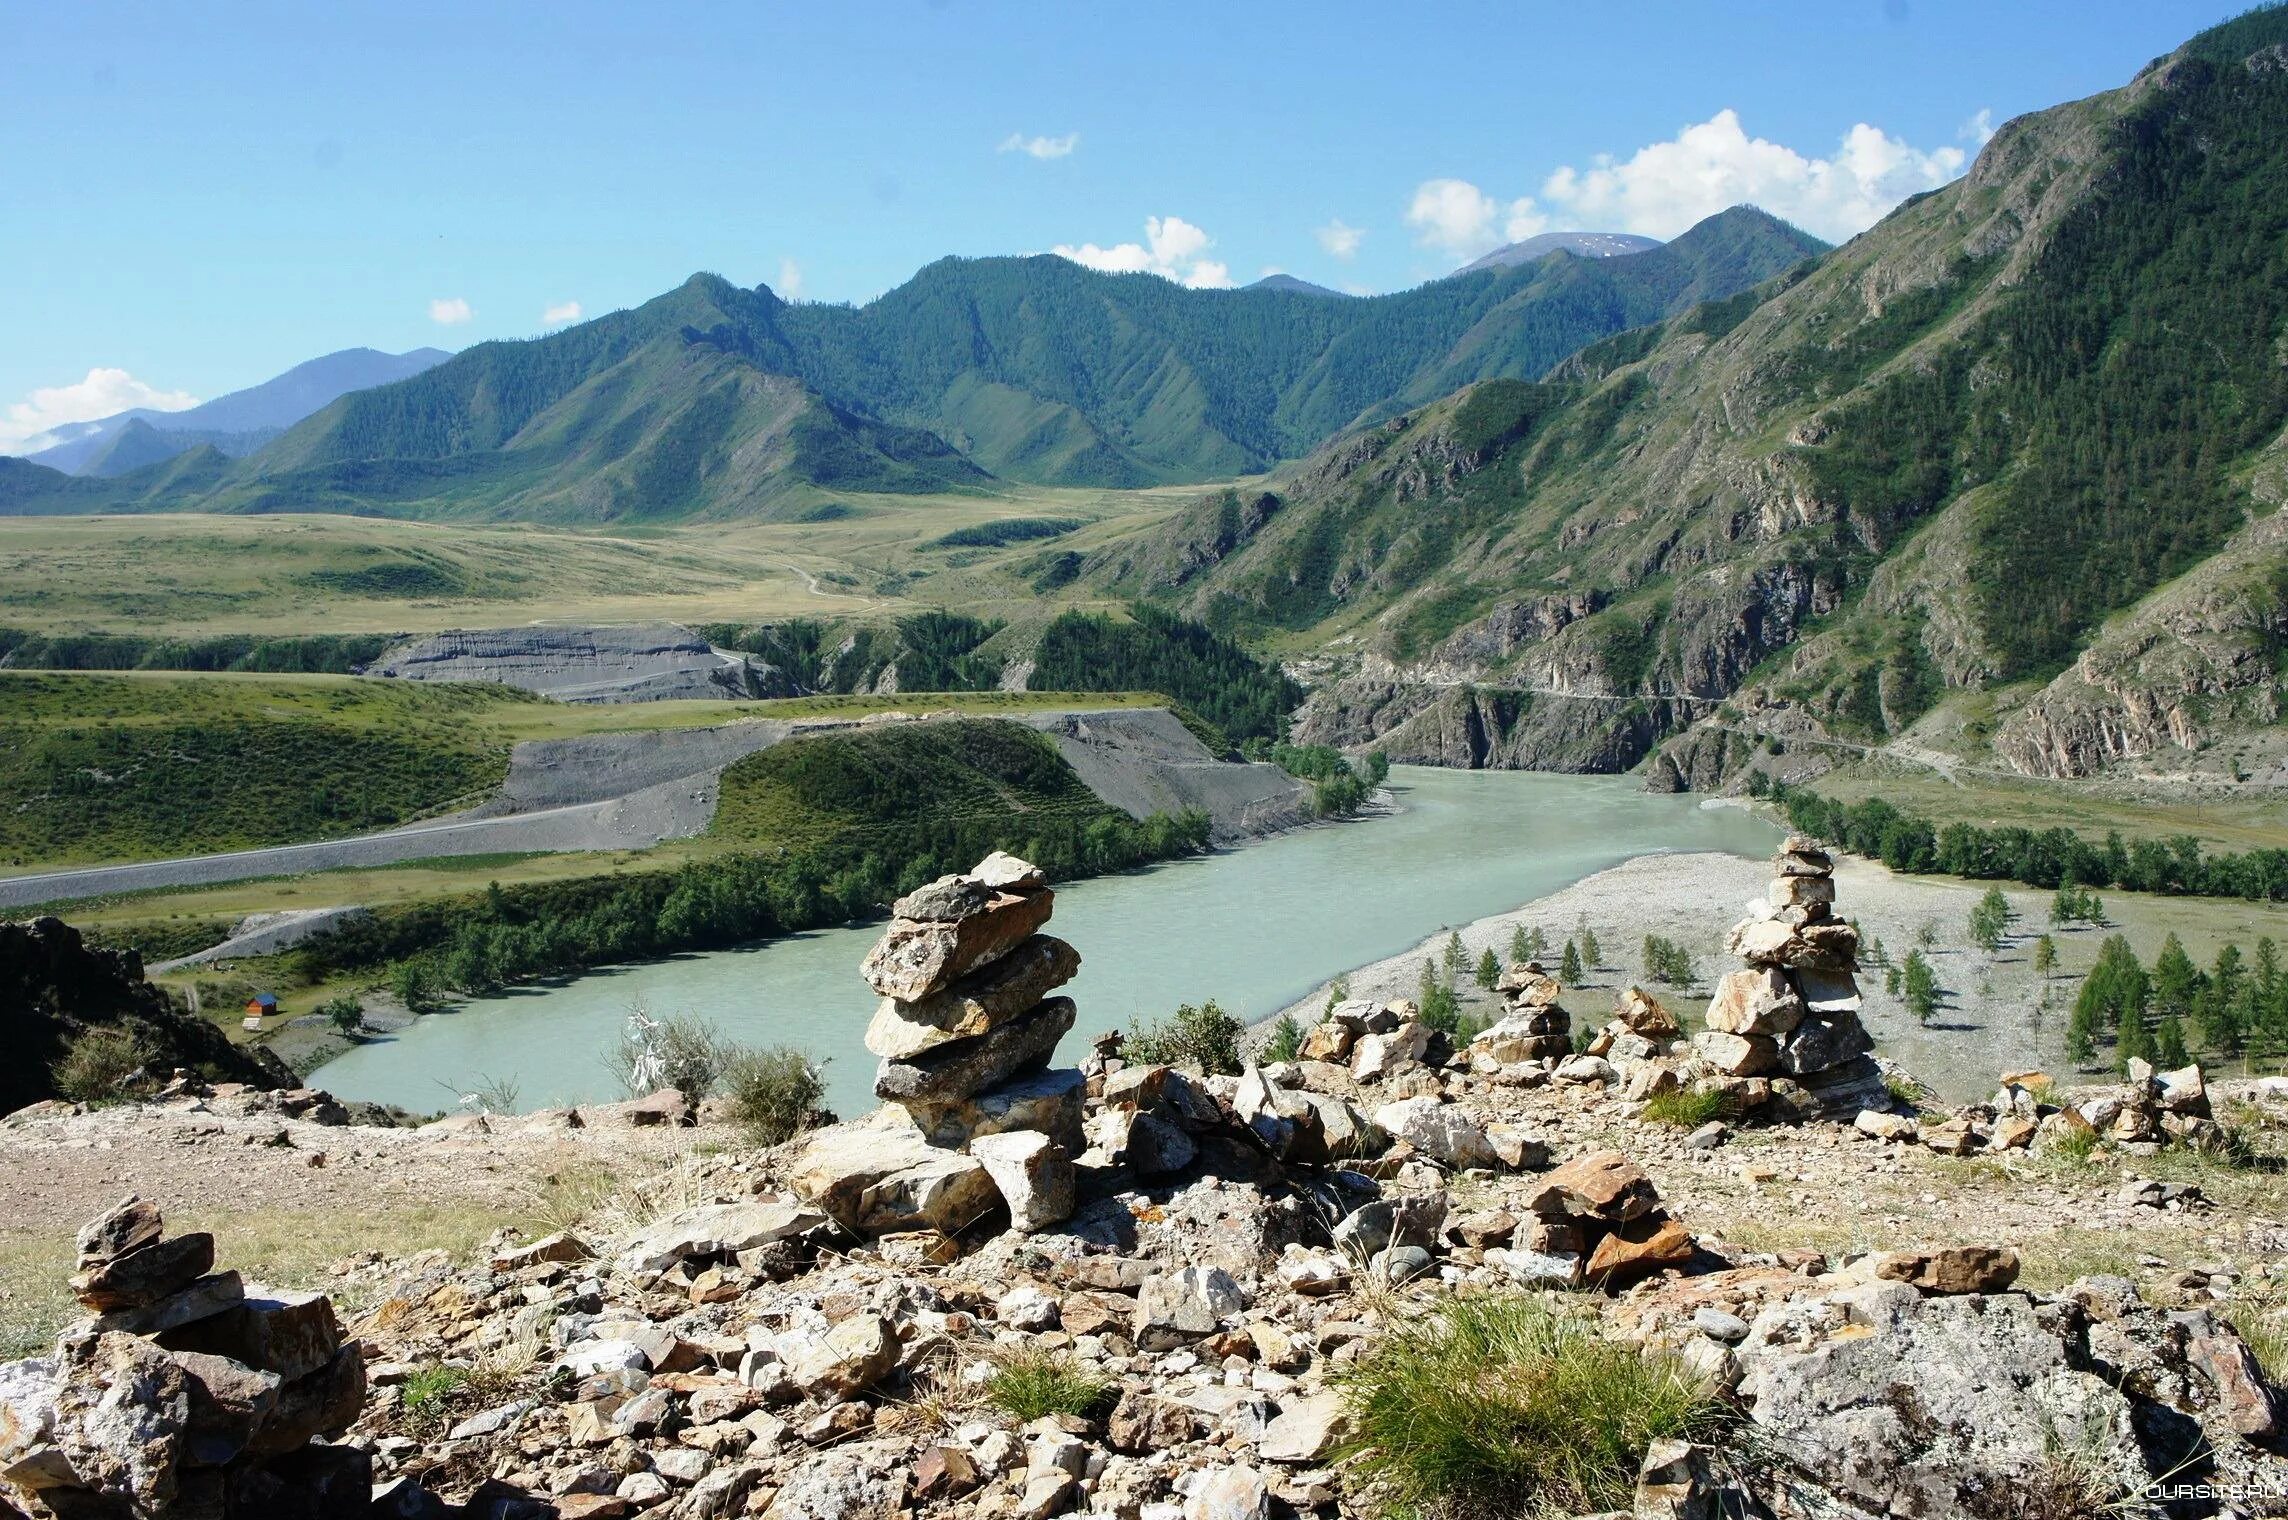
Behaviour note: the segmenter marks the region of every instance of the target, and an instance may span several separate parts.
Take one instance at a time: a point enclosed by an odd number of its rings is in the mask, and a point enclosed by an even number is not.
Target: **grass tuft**
[[[1658,1093],[1645,1100],[1638,1117],[1645,1122],[1663,1124],[1686,1130],[1693,1130],[1710,1121],[1726,1117],[1729,1106],[1728,1096],[1720,1090],[1685,1088]]]
[[[1358,1472],[1397,1510],[1475,1520],[1542,1512],[1580,1513],[1628,1508],[1644,1452],[1654,1440],[1673,1437],[1704,1441],[1720,1434],[1732,1418],[1721,1400],[1674,1357],[1651,1356],[1606,1335],[1593,1322],[1554,1310],[1537,1299],[1501,1296],[1449,1301],[1425,1319],[1401,1324],[1342,1380],[1360,1425],[1350,1452]]]
[[[1029,1349],[1003,1355],[984,1389],[987,1401],[1021,1424],[1050,1414],[1087,1418],[1104,1412],[1115,1392],[1114,1384],[1063,1353]]]

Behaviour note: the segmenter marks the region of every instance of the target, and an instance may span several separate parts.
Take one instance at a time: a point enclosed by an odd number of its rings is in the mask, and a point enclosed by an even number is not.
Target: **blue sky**
[[[1196,283],[1246,283],[1272,268],[1359,291],[1396,289],[1437,275],[1512,234],[1573,225],[1669,236],[1720,199],[1748,196],[1830,238],[1860,229],[1900,196],[1957,174],[1988,123],[2107,88],[2240,4],[2110,1],[1823,0],[1815,4],[1250,3],[1118,5],[889,0],[873,4],[147,4],[6,0],[0,32],[0,452],[67,414],[206,399],[343,346],[457,348],[639,303],[702,268],[808,299],[865,301],[938,256],[1065,250],[1106,267],[1147,267]]]

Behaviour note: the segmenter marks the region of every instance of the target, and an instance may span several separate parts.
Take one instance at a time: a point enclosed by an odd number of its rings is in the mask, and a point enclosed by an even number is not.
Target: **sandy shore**
[[[2046,921],[2050,893],[2005,886],[2016,917],[2000,952],[1990,956],[1969,944],[1968,919],[1985,887],[1939,878],[1896,875],[1877,863],[1838,857],[1838,909],[1900,961],[1925,933],[1933,940],[1921,946],[1946,992],[1945,1006],[1926,1028],[1885,987],[1881,968],[1863,970],[1865,1021],[1881,1052],[1957,1102],[1985,1096],[2002,1071],[2030,1067],[2064,1071],[2063,1035],[2075,984],[2093,960],[2104,930],[2051,931]],[[1720,951],[1724,935],[1771,874],[1769,865],[1713,852],[1643,855],[1508,912],[1458,927],[1472,967],[1487,947],[1505,959],[1515,929],[1539,925],[1550,942],[1552,971],[1564,943],[1585,925],[1596,933],[1605,964],[1588,972],[1564,1000],[1579,1029],[1604,1022],[1620,989],[1639,981],[1694,1025],[1712,979],[1735,966]],[[1350,970],[1346,978],[1351,996],[1389,1000],[1416,994],[1424,960],[1440,958],[1447,935],[1443,929],[1407,952]],[[1690,951],[1699,980],[1685,990],[1649,982],[1641,953],[1647,934],[1665,935]],[[2108,900],[2136,943],[2164,932],[2157,924],[2142,924],[2139,899]],[[2054,933],[2060,964],[2047,979],[2032,970],[2033,941],[2046,930]],[[1308,1023],[1327,1002],[1331,981],[1285,1011]],[[1495,1003],[1464,974],[1464,1007],[1489,1017]]]

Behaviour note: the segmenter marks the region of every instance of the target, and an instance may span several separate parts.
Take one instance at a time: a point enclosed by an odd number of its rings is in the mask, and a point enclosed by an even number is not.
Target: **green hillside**
[[[1092,555],[1079,574],[1105,590],[1167,599],[1219,626],[1314,646],[1354,633],[1396,673],[1331,682],[1315,695],[1304,733],[1348,743],[1396,735],[1393,754],[1578,768],[1618,768],[1752,684],[1756,712],[1778,704],[1824,731],[1881,743],[1959,692],[2001,690],[2010,700],[1978,721],[2010,738],[2011,711],[2048,681],[2081,683],[2014,751],[2026,768],[2065,772],[2182,737],[2214,714],[2277,715],[2288,624],[2288,547],[2269,525],[2282,500],[2288,387],[2288,71],[2275,66],[2288,14],[2272,8],[2206,34],[2120,91],[2009,122],[1962,181],[1914,200],[1817,264],[1585,349],[1537,383],[1485,383],[1335,440],[1258,491],[1209,497],[1144,539]],[[2224,552],[2235,568],[2167,596],[2168,617],[2131,610]],[[2095,642],[2119,650],[2119,680],[2067,667]],[[2143,619],[2138,638],[2107,631],[2112,614]]]
[[[1120,487],[1231,477],[1302,453],[1339,428],[1488,375],[1535,376],[1585,344],[1774,275],[1821,249],[1816,240],[1757,211],[1738,207],[1647,253],[1594,261],[1557,253],[1533,264],[1448,278],[1383,298],[1334,301],[1277,289],[1191,290],[1150,275],[1102,275],[1055,256],[940,261],[865,308],[795,304],[703,274],[647,304],[532,341],[483,343],[409,380],[348,394],[243,461],[204,448],[95,483],[17,464],[0,478],[0,513],[114,510],[349,511],[586,523],[771,515],[799,488],[916,495],[960,490],[992,475],[1025,483]]]

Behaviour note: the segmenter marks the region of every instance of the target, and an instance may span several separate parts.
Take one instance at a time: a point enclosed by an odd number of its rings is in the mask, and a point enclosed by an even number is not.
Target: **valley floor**
[[[2033,1067],[2066,1073],[2064,1036],[2076,989],[2107,934],[2120,932],[2148,965],[2172,931],[2203,966],[2229,941],[2248,953],[2262,936],[2288,945],[2288,905],[2106,893],[2107,925],[2058,928],[2047,923],[2050,893],[2012,885],[2003,887],[2015,915],[2004,945],[1990,957],[1969,943],[1969,913],[1989,885],[1941,877],[1899,875],[1874,862],[1841,856],[1837,865],[1838,913],[1857,921],[1897,962],[1918,945],[1934,967],[1946,997],[1933,1023],[1921,1026],[1873,966],[1862,971],[1863,1017],[1881,1053],[1955,1103],[1986,1097],[2000,1072]],[[1609,1016],[1613,995],[1638,981],[1694,1025],[1713,977],[1733,967],[1715,948],[1764,886],[1768,865],[1718,853],[1645,854],[1512,910],[1458,926],[1469,967],[1489,948],[1506,960],[1515,930],[1539,928],[1547,938],[1552,970],[1567,939],[1591,929],[1605,955],[1565,997],[1579,1027],[1593,1027]],[[1440,931],[1406,952],[1351,969],[1343,975],[1350,997],[1389,1000],[1415,996],[1425,961],[1441,961],[1447,935]],[[1689,948],[1701,980],[1684,989],[1648,978],[1641,951],[1646,935],[1661,935]],[[1332,979],[1284,1011],[1307,1024],[1316,1018],[1333,988]],[[1465,1010],[1494,1016],[1495,996],[1477,989],[1465,975],[1458,980]],[[2049,932],[2058,950],[2058,964],[2047,977],[2033,970],[2034,944]]]

